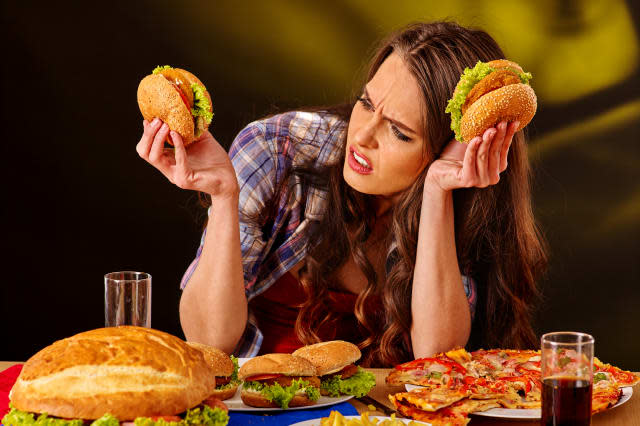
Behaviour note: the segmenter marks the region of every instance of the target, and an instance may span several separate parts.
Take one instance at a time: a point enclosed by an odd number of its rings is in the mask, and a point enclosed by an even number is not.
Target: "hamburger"
[[[48,424],[58,426],[81,426],[86,423],[96,426],[118,426],[120,422],[135,422],[137,426],[165,426],[170,422],[175,426],[197,424],[215,426],[227,425],[228,417],[224,403],[208,398],[215,383],[214,376],[202,353],[175,336],[149,328],[122,326],[91,330],[55,342],[37,353],[26,362],[10,393],[10,412],[1,420],[4,425]]]
[[[244,381],[241,393],[241,399],[246,405],[263,408],[281,408],[286,409],[290,407],[309,406],[314,404],[320,396],[320,381],[316,374],[316,370],[313,364],[307,360],[290,354],[282,354],[278,353],[259,356],[248,360],[239,370],[239,378]]]
[[[179,133],[183,140],[185,146],[193,142],[208,128],[213,116],[211,98],[203,83],[193,74],[183,69],[170,67],[169,65],[156,67],[151,74],[143,78],[138,87],[137,95],[138,105],[143,116],[148,122],[157,117],[168,125],[170,129]],[[173,145],[170,136],[167,141]]]
[[[343,395],[352,395],[359,397],[366,396],[376,383],[374,375],[355,365],[355,362],[361,358],[361,353],[358,347],[352,343],[340,340],[336,340],[305,346],[294,351],[293,355],[307,359],[315,366],[321,382],[320,389],[321,395],[336,397]]]
[[[529,84],[532,74],[524,72],[517,63],[502,59],[488,62],[479,62],[472,68],[466,68],[463,73],[445,110],[451,117],[451,127],[458,141],[467,143],[476,136],[482,135],[484,131],[502,121],[512,122],[519,121],[518,131],[524,128],[532,119],[537,109],[537,99],[534,91]]]
[[[238,360],[232,355],[230,356],[221,350],[210,346],[195,342],[187,342],[189,345],[202,351],[205,359],[215,376],[215,387],[212,391],[210,396],[223,400],[229,399],[234,396],[241,382],[238,378]]]

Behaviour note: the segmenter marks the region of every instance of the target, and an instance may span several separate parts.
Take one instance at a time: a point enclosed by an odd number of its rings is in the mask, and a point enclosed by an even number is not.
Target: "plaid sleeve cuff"
[[[471,316],[472,323],[475,316],[476,305],[477,301],[477,289],[476,283],[474,279],[466,275],[462,275],[462,280],[465,293],[467,297],[470,309]]]
[[[255,318],[250,311],[245,331],[233,352],[236,357],[242,358],[253,357],[257,356],[263,340],[263,335],[257,326]]]

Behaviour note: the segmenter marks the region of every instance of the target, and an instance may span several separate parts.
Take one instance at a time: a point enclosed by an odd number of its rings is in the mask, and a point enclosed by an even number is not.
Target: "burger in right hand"
[[[451,113],[451,127],[458,141],[467,143],[475,137],[480,136],[488,129],[503,121],[520,123],[516,131],[523,129],[531,120],[537,111],[537,99],[534,91],[529,84],[532,74],[524,72],[517,63],[503,59],[487,62],[478,61],[474,67],[465,69],[455,89],[452,97],[448,102],[445,112]]]

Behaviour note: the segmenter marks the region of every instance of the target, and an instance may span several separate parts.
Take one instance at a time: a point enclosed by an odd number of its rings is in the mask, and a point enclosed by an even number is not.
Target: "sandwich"
[[[230,356],[221,350],[210,346],[195,342],[187,342],[189,345],[202,351],[205,359],[215,376],[215,387],[212,391],[210,396],[223,400],[229,399],[234,396],[241,382],[238,378],[238,360],[232,355]]]
[[[199,138],[208,127],[213,117],[211,98],[203,83],[193,74],[183,69],[170,67],[169,65],[156,67],[151,74],[143,78],[139,85],[137,93],[138,105],[143,116],[148,122],[157,117],[168,125],[170,129],[180,134],[185,146]],[[167,141],[173,145],[170,136]]]
[[[529,84],[532,75],[526,72],[515,62],[502,59],[485,63],[480,61],[472,68],[465,69],[455,89],[452,97],[448,102],[445,112],[451,114],[451,127],[458,141],[467,143],[476,136],[481,136],[485,130],[496,125],[502,121],[512,122],[519,121],[518,131],[524,128],[531,120],[535,114],[537,107],[537,99],[534,91]]]
[[[278,353],[259,356],[249,360],[239,368],[239,378],[244,381],[241,393],[241,399],[246,405],[263,408],[281,408],[286,409],[290,407],[309,406],[315,404],[320,396],[319,388],[320,384],[314,365],[307,360],[290,354],[282,354]]]
[[[358,347],[352,343],[340,340],[336,340],[305,346],[294,351],[293,355],[308,359],[316,368],[321,382],[320,389],[321,395],[336,397],[343,395],[353,395],[357,397],[364,397],[375,385],[376,381],[374,375],[355,365],[356,361],[360,359],[361,353]]]
[[[27,425],[82,426],[89,423],[94,426],[119,426],[120,422],[134,422],[138,426],[176,426],[196,424],[214,426],[225,426],[229,420],[224,403],[209,397],[216,380],[201,351],[194,349],[179,338],[160,331],[141,327],[123,326],[91,330],[55,342],[37,353],[26,362],[9,395],[11,411],[1,420],[4,425]]]

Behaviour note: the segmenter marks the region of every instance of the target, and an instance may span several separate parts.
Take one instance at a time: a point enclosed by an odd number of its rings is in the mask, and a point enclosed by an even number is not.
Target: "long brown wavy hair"
[[[423,187],[428,165],[414,183],[404,191],[392,209],[392,216],[385,241],[387,253],[385,276],[379,277],[365,250],[376,221],[373,196],[360,193],[345,183],[343,175],[344,150],[335,163],[318,167],[302,166],[290,170],[304,186],[322,187],[328,191],[328,206],[325,216],[312,227],[309,241],[314,243],[309,249],[299,277],[308,299],[300,308],[295,329],[300,340],[306,344],[319,342],[316,332],[321,325],[337,321],[336,315],[328,310],[329,289],[335,286],[335,273],[351,256],[367,280],[366,288],[357,297],[355,312],[362,335],[359,345],[363,352],[362,365],[388,366],[414,359],[410,340],[412,283],[415,264]],[[519,131],[513,139],[508,158],[508,166],[499,183],[483,189],[475,188],[454,190],[455,236],[460,271],[476,280],[478,302],[469,346],[524,348],[536,345],[536,337],[531,324],[531,313],[539,296],[536,280],[546,267],[546,245],[536,225],[531,207],[530,172],[525,136]],[[451,22],[415,23],[384,40],[371,61],[366,81],[371,79],[386,58],[393,53],[400,55],[418,82],[422,97],[422,122],[425,141],[424,152],[431,164],[454,136],[445,107],[465,67],[473,67],[476,62],[504,58],[504,54],[492,37],[482,30],[467,28]],[[353,103],[328,110],[348,121]],[[273,210],[273,205],[267,205],[265,217]],[[383,309],[369,309],[381,305]]]

